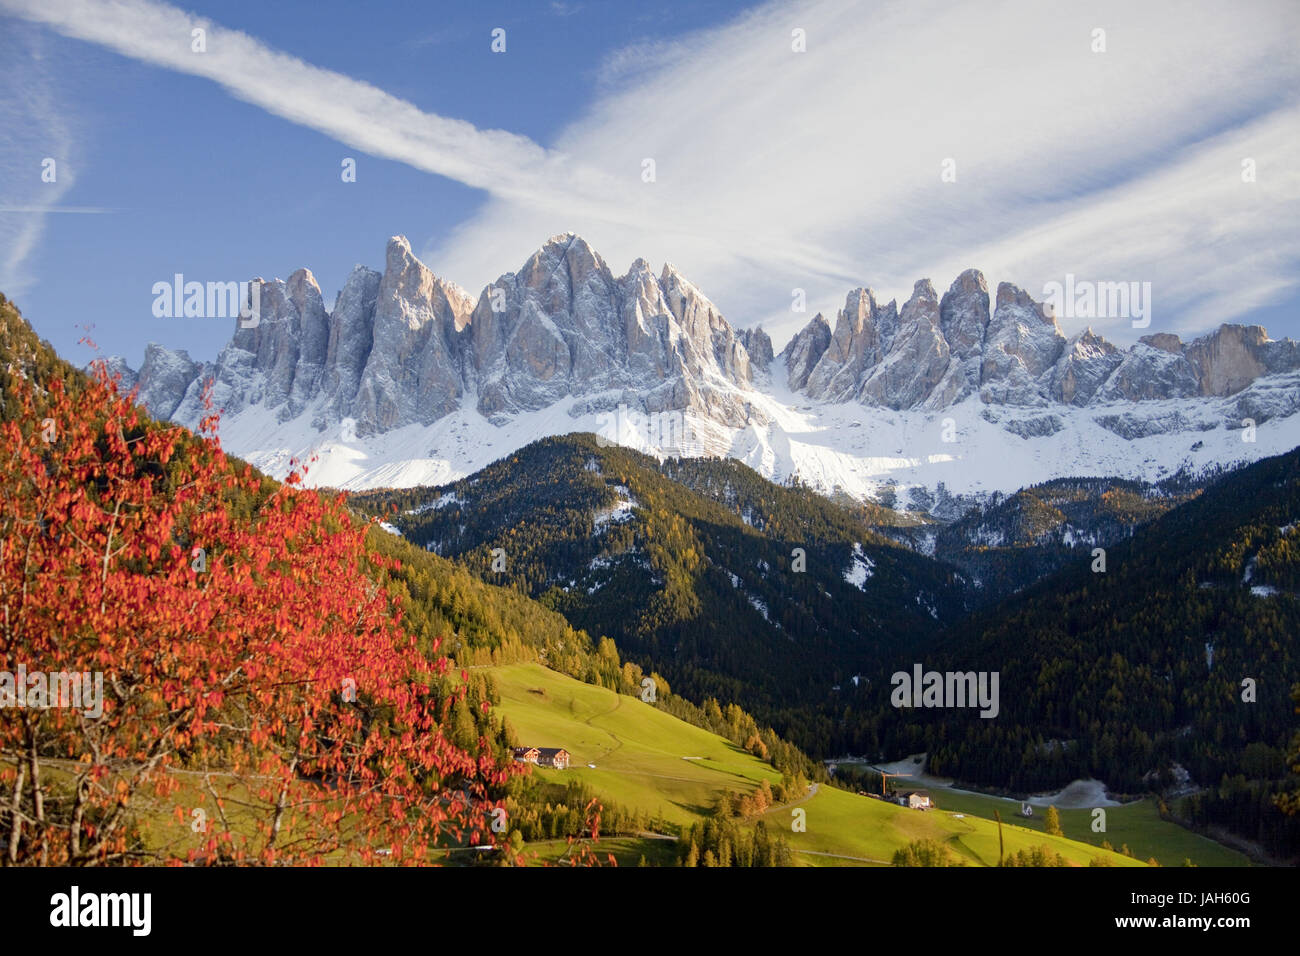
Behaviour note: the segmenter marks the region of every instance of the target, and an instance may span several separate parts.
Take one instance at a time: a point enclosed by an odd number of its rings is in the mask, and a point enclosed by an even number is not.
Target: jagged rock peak
[[[404,318],[413,329],[439,311],[438,306],[445,302],[459,330],[467,321],[474,308],[474,301],[468,292],[455,283],[438,276],[412,252],[411,245],[405,236],[397,235],[388,239],[384,272],[379,295],[391,299],[400,299],[423,304],[426,308],[400,309]]]
[[[929,278],[922,278],[915,282],[912,294],[900,315],[913,315],[919,317],[928,317],[932,310],[936,316],[939,302],[937,293]]]
[[[310,269],[263,284],[261,324],[239,327],[214,363],[198,363],[183,353],[151,345],[138,378],[121,362],[124,379],[137,378],[142,398],[153,413],[192,425],[201,415],[201,384],[213,378],[215,399],[228,415],[262,407],[283,422],[309,412],[312,425],[324,431],[350,419],[358,437],[436,419],[464,408],[467,400],[493,421],[569,399],[572,416],[629,405],[647,412],[683,410],[731,428],[755,424],[766,414],[746,390],[766,388],[774,361],[770,339],[761,327],[739,329],[669,261],[656,275],[646,258],[637,258],[620,278],[581,235],[568,231],[548,238],[517,271],[502,275],[475,300],[423,264],[401,234],[388,239],[382,273],[358,264],[328,311]],[[1261,377],[1300,370],[1300,343],[1273,342],[1259,326],[1226,325],[1188,344],[1171,333],[1153,333],[1128,349],[1118,348],[1090,329],[1066,339],[1050,309],[1010,282],[1001,282],[991,302],[985,275],[972,267],[961,272],[940,296],[930,279],[917,280],[905,304],[883,303],[867,286],[851,290],[832,321],[818,313],[790,340],[780,355],[788,388],[816,401],[850,402],[892,409],[943,409],[974,395],[990,405],[1096,405],[1114,401],[1234,395]]]
[[[982,293],[986,295],[988,291],[987,282],[981,270],[971,267],[960,273],[950,286],[949,293],[954,294],[963,294]]]
[[[1174,354],[1181,354],[1183,349],[1183,343],[1178,335],[1170,333],[1156,333],[1140,337],[1139,342],[1160,350]]]
[[[1070,338],[1060,359],[1052,371],[1050,382],[1050,395],[1056,400],[1070,405],[1081,406],[1089,402],[1122,361],[1123,354],[1120,349],[1097,334],[1089,326],[1085,331]]]
[[[773,347],[770,338],[760,325],[750,330],[743,330],[738,333],[740,341],[748,355],[751,365],[751,373],[762,372],[764,376],[774,359]]]
[[[959,400],[979,389],[981,375],[981,361],[990,319],[988,286],[984,276],[979,270],[973,268],[963,271],[954,281],[940,301],[940,329],[951,353],[951,366],[937,392],[947,401]]]
[[[1044,304],[1036,301],[1024,290],[1009,282],[1002,282],[998,285],[996,300],[996,310],[999,311],[1016,307],[1036,316],[1043,324],[1055,327],[1057,323],[1056,317],[1050,308]]]
[[[832,329],[820,311],[811,321],[790,340],[782,351],[781,356],[787,375],[787,386],[794,391],[799,391],[805,388],[809,376],[828,347],[832,338]]]

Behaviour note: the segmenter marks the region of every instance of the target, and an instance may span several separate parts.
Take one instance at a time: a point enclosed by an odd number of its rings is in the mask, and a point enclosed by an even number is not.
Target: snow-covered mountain
[[[1163,332],[1122,350],[1089,330],[1067,339],[1050,310],[1008,282],[991,299],[982,273],[966,270],[941,297],[927,278],[917,282],[906,304],[880,304],[871,289],[853,289],[832,325],[820,313],[776,356],[763,329],[736,329],[707,297],[669,264],[657,276],[641,258],[621,277],[579,236],[552,237],[517,272],[504,274],[475,298],[421,264],[403,237],[390,239],[383,273],[358,265],[328,311],[315,278],[305,269],[261,285],[259,322],[239,328],[213,363],[150,343],[138,373],[117,357],[109,363],[155,415],[195,427],[208,381],[227,449],[280,476],[297,460],[314,459],[307,481],[355,488],[443,483],[465,475],[543,435],[587,430],[655,454],[723,454],[743,459],[774,481],[796,476],[827,491],[889,496],[901,507],[941,508],[946,496],[1010,490],[1063,475],[1108,475],[1155,479],[1177,470],[1244,462],[1300,445],[1300,345],[1270,340],[1259,326],[1226,325],[1190,344]]]

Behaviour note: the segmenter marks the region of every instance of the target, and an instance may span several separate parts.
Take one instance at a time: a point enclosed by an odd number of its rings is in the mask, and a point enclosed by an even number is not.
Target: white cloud
[[[1074,12],[1034,2],[963,5],[928,2],[861,4],[828,0],[763,8],[729,25],[675,42],[635,45],[607,56],[598,100],[554,145],[623,183],[597,215],[540,202],[531,208],[496,200],[429,252],[441,270],[476,288],[521,261],[543,236],[570,229],[581,233],[621,271],[635,256],[672,261],[740,325],[763,321],[779,343],[819,309],[833,312],[853,284],[905,299],[917,277],[931,277],[941,291],[963,267],[982,267],[991,282],[1010,280],[1034,293],[1067,271],[1102,280],[1152,281],[1156,328],[1195,331],[1295,292],[1300,262],[1297,96],[1300,67],[1297,7],[1283,2],[1095,4]],[[808,290],[809,315],[789,313],[793,287]],[[1119,340],[1137,336],[1125,323],[1091,323]],[[1258,162],[1258,182],[1242,184],[1240,162],[1247,155]],[[640,160],[656,158],[657,183],[640,183]],[[791,52],[790,31],[806,30],[807,53]],[[940,162],[955,159],[957,182],[940,182]],[[1095,27],[1106,29],[1106,53],[1091,52]]]

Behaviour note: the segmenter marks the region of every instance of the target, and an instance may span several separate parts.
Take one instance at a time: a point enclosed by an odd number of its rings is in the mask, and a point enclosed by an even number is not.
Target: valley
[[[775,784],[780,778],[771,768],[724,740],[661,713],[638,699],[585,685],[535,665],[514,665],[491,670],[501,690],[501,707],[522,739],[564,746],[574,756],[569,770],[536,770],[547,780],[576,777],[619,806],[634,808],[679,833],[706,818],[722,791],[752,791],[762,779]],[[1005,851],[1011,853],[1045,844],[1078,866],[1100,856],[1114,865],[1138,865],[1153,857],[1165,866],[1180,866],[1188,859],[1201,866],[1246,865],[1246,858],[1158,817],[1150,800],[1108,809],[1108,833],[1092,834],[1087,810],[1061,810],[1063,825],[1070,839],[1045,835],[1041,818],[1025,819],[1015,815],[1018,803],[956,790],[934,790],[940,808],[932,811],[913,810],[823,784],[811,784],[806,795],[765,811],[758,819],[775,833],[780,831],[801,865],[888,865],[894,852],[916,839],[936,839],[948,845],[969,866],[997,864],[996,810],[1002,813]],[[620,835],[600,839],[600,850],[611,839],[620,865],[635,864],[643,852],[653,859],[655,838]],[[791,831],[791,808],[806,810],[806,831]],[[1131,848],[1134,858],[1102,849],[1102,840]]]

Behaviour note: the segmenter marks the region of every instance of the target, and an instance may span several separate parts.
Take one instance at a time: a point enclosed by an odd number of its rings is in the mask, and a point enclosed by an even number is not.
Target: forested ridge
[[[960,568],[973,582],[970,603],[978,607],[997,603],[1070,564],[1089,557],[1094,547],[1108,547],[1132,535],[1138,528],[1192,498],[1223,472],[1217,470],[1193,475],[1179,474],[1158,482],[1098,477],[1061,478],[1006,494],[994,493],[989,501],[970,508],[962,517],[948,524],[928,523],[904,527],[880,527],[890,536]]]
[[[672,468],[692,468],[699,480],[725,483],[734,500],[722,503],[674,481],[653,459],[625,448],[601,447],[592,435],[542,439],[465,480],[438,490],[383,491],[352,495],[354,506],[383,515],[412,543],[452,558],[477,575],[530,594],[583,630],[612,638],[626,657],[661,672],[684,697],[737,701],[765,722],[778,722],[785,707],[825,699],[833,687],[876,663],[884,652],[926,641],[965,612],[963,582],[951,568],[916,554],[872,531],[861,519],[806,490],[779,488],[737,462],[673,463]],[[859,585],[845,576],[860,567]]]
[[[1300,679],[1300,597],[1295,586],[1300,554],[1300,449],[1225,475],[1199,494],[1105,551],[1105,572],[1096,571],[1090,554],[1001,605],[981,611],[943,635],[944,653],[925,658],[927,669],[1000,672],[1001,712],[995,721],[949,711],[908,710],[904,721],[877,702],[880,737],[868,743],[890,753],[929,751],[931,771],[1007,791],[1028,792],[1050,789],[1082,776],[1095,776],[1119,792],[1159,791],[1177,781],[1175,764],[1211,790],[1190,802],[1187,816],[1195,823],[1224,825],[1287,857],[1300,851],[1300,821],[1280,814],[1271,797],[1295,788],[1296,710],[1291,691]]]
[[[614,641],[606,636],[594,641],[586,632],[571,626],[564,616],[515,591],[481,581],[451,561],[419,549],[399,538],[372,526],[367,537],[368,547],[397,565],[378,572],[403,610],[403,622],[424,648],[440,637],[447,651],[472,674],[478,668],[531,660],[579,680],[643,699],[647,697],[644,682],[648,677],[655,683],[654,706],[693,725],[714,732],[772,764],[779,771],[809,779],[827,779],[824,769],[733,701],[721,703],[710,697],[697,704],[677,693],[663,676],[622,658]],[[482,699],[497,702],[489,678]],[[479,729],[499,734],[500,726],[481,725]]]

